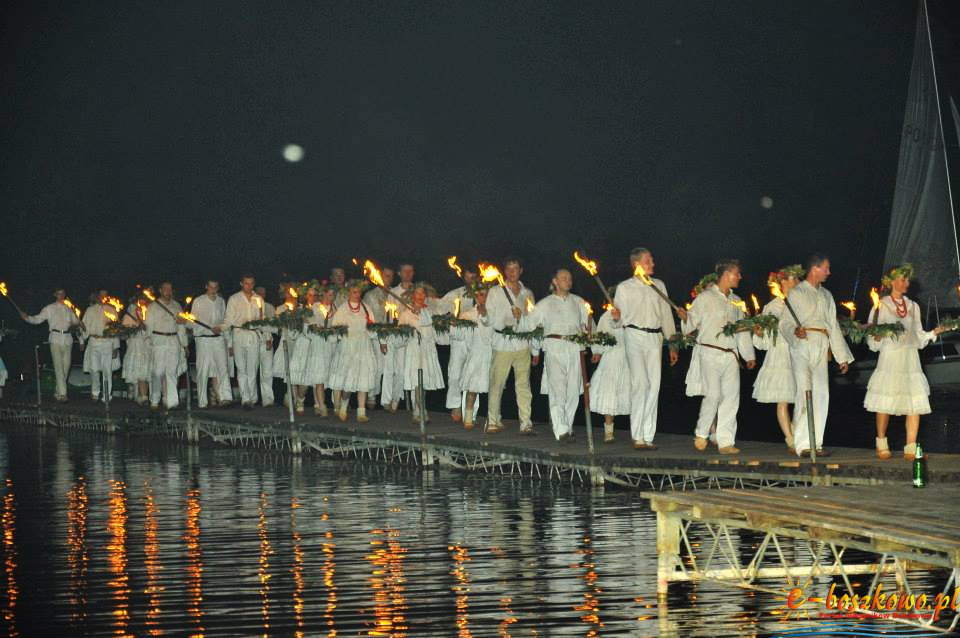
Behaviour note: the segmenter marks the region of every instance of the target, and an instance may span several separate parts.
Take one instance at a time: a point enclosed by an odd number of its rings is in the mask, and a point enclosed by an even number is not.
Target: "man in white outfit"
[[[451,417],[454,422],[460,422],[462,418],[462,412],[463,390],[460,384],[460,376],[468,350],[467,342],[460,331],[452,329],[450,333],[450,354],[448,362],[448,371],[446,407],[451,410]],[[467,269],[462,272],[463,285],[448,292],[441,299],[442,312],[461,312],[471,309],[474,304],[473,297],[468,296],[468,291],[477,278],[477,272]]]
[[[735,454],[739,452],[735,445],[740,392],[740,361],[744,361],[747,369],[753,369],[756,364],[751,332],[740,332],[733,336],[722,335],[723,326],[743,318],[745,314],[737,304],[743,302],[732,291],[741,281],[741,268],[736,259],[718,262],[715,271],[718,277],[716,284],[711,284],[696,297],[684,323],[684,333],[698,331],[698,345],[696,351],[700,373],[698,381],[704,394],[695,430],[695,446],[699,451],[707,448],[712,426],[716,421],[716,437],[719,453],[724,454]]]
[[[243,327],[247,322],[265,318],[264,300],[254,292],[255,282],[253,275],[245,274],[241,279],[241,290],[231,296],[227,302],[224,325],[231,329],[231,353],[235,360],[238,386],[242,403],[244,409],[251,409],[257,399],[257,372],[260,360],[261,338],[259,329]]]
[[[119,355],[120,343],[119,339],[103,335],[105,328],[118,319],[118,311],[112,306],[106,303],[107,291],[99,291],[98,302],[88,307],[83,316],[83,337],[87,340],[88,356],[84,358],[88,366],[84,369],[91,375],[91,398],[99,401],[101,390],[101,379],[103,383],[103,394],[102,399],[105,403],[112,394],[112,375],[114,370],[119,368]]]
[[[259,373],[261,404],[265,406],[274,405],[275,401],[273,389],[273,378],[274,336],[279,331],[275,328],[265,326],[260,328],[261,346],[260,350]],[[255,289],[256,294],[264,300],[264,318],[271,319],[277,315],[275,306],[266,301],[266,291],[264,287],[258,285]]]
[[[187,333],[182,319],[175,318],[182,312],[182,307],[173,297],[173,290],[171,282],[163,282],[159,288],[160,296],[147,307],[147,317],[145,323],[150,339],[153,367],[150,389],[151,408],[157,410],[162,396],[166,409],[173,409],[179,405],[178,379],[186,370],[186,353],[188,345]]]
[[[538,365],[541,345],[545,355],[543,376],[541,382],[541,394],[547,394],[553,432],[558,441],[572,440],[573,421],[583,388],[580,358],[581,346],[561,337],[582,333],[590,320],[585,301],[581,297],[570,293],[572,286],[572,275],[568,269],[558,269],[552,281],[553,294],[539,301],[523,322],[524,330],[533,330],[539,326],[543,328],[544,338],[542,342],[531,342],[532,364]]]
[[[797,390],[793,420],[794,442],[798,456],[808,455],[812,443],[816,446],[817,456],[830,456],[822,449],[829,404],[828,358],[830,352],[839,365],[841,374],[845,374],[854,359],[841,332],[837,319],[837,308],[831,293],[822,285],[830,275],[830,261],[826,255],[816,254],[808,258],[806,279],[791,290],[787,298],[788,309],[780,319],[780,332],[789,344]],[[812,390],[813,415],[816,441],[810,442],[806,397],[806,390]],[[799,322],[799,326],[790,311],[791,307]]]
[[[221,332],[225,314],[225,302],[219,294],[219,282],[209,279],[206,283],[206,292],[192,301],[191,312],[198,321],[211,326],[213,331],[195,323],[191,324],[196,348],[196,373],[198,404],[199,409],[208,407],[208,381],[212,379],[216,401],[221,405],[229,405],[232,400],[232,394],[227,353],[227,341]]]
[[[65,304],[66,294],[64,288],[56,288],[53,292],[55,301],[47,305],[36,315],[31,315],[21,312],[21,317],[24,321],[36,325],[48,322],[48,339],[56,380],[55,400],[61,402],[67,401],[67,380],[71,365],[71,353],[73,341],[72,328],[80,323],[79,319],[75,312]]]
[[[662,360],[662,346],[665,339],[669,339],[676,331],[671,306],[652,289],[654,285],[666,296],[666,288],[661,280],[648,277],[654,274],[655,263],[651,252],[645,248],[634,248],[630,254],[630,262],[635,275],[619,284],[616,291],[614,317],[620,320],[624,327],[626,358],[631,377],[631,403],[630,426],[635,449],[657,449],[653,442],[656,432]],[[678,362],[678,353],[672,349],[669,354],[671,367]],[[652,283],[646,284],[639,274],[638,265]],[[682,308],[679,312],[682,320],[686,317],[686,313]]]

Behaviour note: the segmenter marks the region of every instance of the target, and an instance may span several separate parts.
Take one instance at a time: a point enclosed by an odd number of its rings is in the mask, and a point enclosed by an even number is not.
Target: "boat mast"
[[[949,166],[940,100],[938,83],[935,60],[933,49],[927,0],[922,0],[922,7],[924,15],[928,39],[928,43],[935,94],[941,137],[941,141],[944,158],[947,185],[951,214],[951,221],[953,230],[958,270],[958,279],[960,279],[960,245],[958,241],[956,219]]]

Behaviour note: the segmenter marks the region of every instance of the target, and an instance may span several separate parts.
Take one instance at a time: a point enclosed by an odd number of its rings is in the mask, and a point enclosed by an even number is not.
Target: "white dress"
[[[591,411],[603,415],[629,415],[631,407],[631,379],[626,359],[624,340],[624,329],[622,324],[615,327],[612,315],[607,311],[601,316],[596,330],[615,336],[617,343],[614,347],[596,345],[591,347],[591,353],[603,355],[590,381],[590,395]]]
[[[753,386],[752,398],[761,403],[793,403],[796,395],[796,389],[789,345],[786,339],[779,335],[774,346],[772,339],[766,333],[762,336],[752,336],[755,348],[767,351]],[[779,298],[775,298],[764,306],[762,314],[776,316],[780,320],[786,309],[785,302]]]
[[[325,385],[327,382],[335,346],[335,340],[331,338],[325,339],[305,328],[305,334],[298,337],[294,343],[291,359],[291,377],[294,384],[306,386]],[[321,303],[317,302],[313,306],[313,317],[307,320],[307,325],[329,325],[329,321],[325,323],[324,311],[333,312]]]
[[[490,368],[492,357],[492,350],[493,328],[488,323],[486,318],[481,318],[474,307],[461,311],[460,318],[478,323],[475,328],[456,328],[460,333],[466,348],[466,352],[459,375],[459,380],[462,391],[479,394],[487,393],[489,388]]]
[[[906,328],[899,338],[887,337],[878,342],[870,336],[866,340],[868,347],[879,354],[877,365],[869,380],[864,405],[868,411],[898,416],[927,414],[931,411],[929,401],[929,386],[920,364],[918,351],[936,339],[932,331],[923,330],[918,304],[906,297],[902,298],[907,306],[907,317],[899,317],[893,300],[888,295],[881,299],[879,315],[875,322],[879,324],[899,322]]]
[[[415,390],[418,386],[418,371],[421,365],[423,370],[423,384],[424,390],[433,390],[445,388],[442,369],[439,363],[436,345],[435,333],[432,322],[432,316],[426,307],[416,314],[404,307],[399,318],[399,325],[411,325],[419,332],[419,340],[416,334],[408,340],[404,349],[403,372],[403,390]]]
[[[122,370],[122,376],[127,383],[149,382],[151,378],[152,362],[149,335],[146,330],[141,330],[136,335],[126,339],[126,351],[123,359]],[[137,325],[137,323],[130,315],[125,313],[122,320],[122,325],[127,327]]]
[[[372,323],[373,317],[362,303],[358,311],[354,311],[348,301],[336,310],[330,323],[333,326],[348,326],[348,335],[341,338],[336,348],[327,385],[332,389],[348,392],[369,392],[375,387],[378,379],[379,366],[375,351],[379,346],[374,333],[367,330],[368,321]]]

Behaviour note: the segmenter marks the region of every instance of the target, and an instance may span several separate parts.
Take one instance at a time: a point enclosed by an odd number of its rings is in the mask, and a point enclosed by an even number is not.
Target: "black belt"
[[[635,325],[631,324],[627,324],[626,327],[643,332],[653,334],[657,334],[662,333],[662,327],[655,328],[639,327]]]
[[[166,332],[152,331],[152,334],[156,335],[165,336],[178,336],[178,332]]]
[[[52,329],[51,327],[50,331],[52,332],[56,332],[62,334],[69,334],[70,332],[70,330],[66,330]]]
[[[194,334],[194,338],[216,338],[222,336],[220,335],[213,334],[207,335],[205,334],[199,335]]]

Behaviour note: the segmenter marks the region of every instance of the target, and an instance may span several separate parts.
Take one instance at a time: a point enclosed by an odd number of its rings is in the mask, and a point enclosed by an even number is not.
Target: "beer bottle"
[[[915,457],[913,463],[913,486],[917,488],[922,488],[926,486],[926,476],[927,472],[926,463],[926,458],[922,449],[921,445],[917,442]]]

